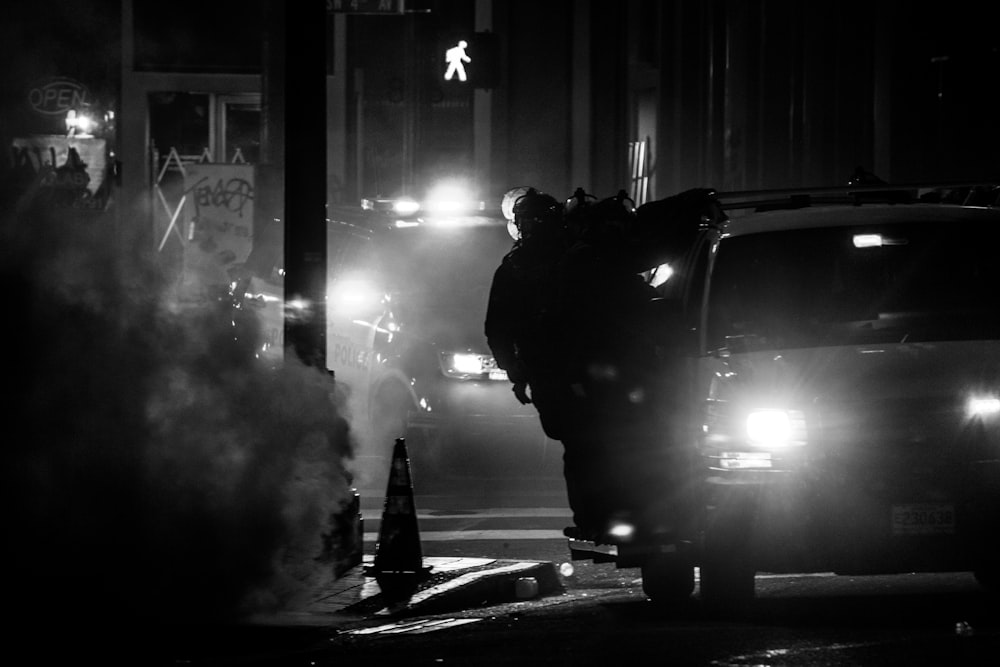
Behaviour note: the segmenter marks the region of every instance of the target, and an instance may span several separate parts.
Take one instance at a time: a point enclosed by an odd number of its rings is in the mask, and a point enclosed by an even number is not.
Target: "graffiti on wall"
[[[194,280],[204,285],[228,284],[248,259],[253,243],[254,195],[254,166],[246,164],[199,163],[185,165],[184,182],[185,219],[187,223],[187,241],[184,252],[184,267],[189,280]]]
[[[58,135],[37,135],[23,138],[14,138],[12,144],[12,163],[22,182],[26,184],[39,180],[40,193],[49,203],[59,207],[100,210],[107,206],[106,174],[108,166],[106,140],[101,138],[83,138]]]

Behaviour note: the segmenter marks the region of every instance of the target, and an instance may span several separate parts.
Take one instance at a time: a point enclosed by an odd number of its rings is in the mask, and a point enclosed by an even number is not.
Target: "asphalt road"
[[[424,556],[546,560],[559,566],[564,590],[551,595],[404,618],[382,617],[351,618],[319,626],[148,627],[126,633],[113,622],[84,636],[67,634],[78,606],[62,605],[63,614],[49,620],[51,632],[33,645],[30,662],[50,664],[57,643],[72,661],[140,665],[409,665],[620,665],[643,664],[702,665],[993,665],[1000,645],[1000,607],[967,574],[840,577],[827,573],[757,576],[757,599],[750,609],[729,616],[709,615],[700,607],[697,593],[685,604],[668,609],[654,605],[642,593],[638,570],[579,561],[570,563],[562,533],[569,511],[557,501],[536,505],[515,500],[486,505],[477,497],[415,496]],[[365,501],[366,552],[373,553],[380,522],[379,500]]]
[[[642,592],[639,571],[583,561],[570,562],[561,530],[570,516],[564,504],[549,501],[548,506],[524,506],[515,499],[484,508],[476,499],[420,497],[415,498],[425,555],[548,560],[559,566],[565,591],[543,597],[408,619],[369,619],[355,627],[341,627],[321,645],[301,654],[317,665],[363,660],[380,664],[559,665],[656,664],[737,665],[995,664],[1000,638],[1000,606],[978,586],[969,573],[850,577],[821,573],[790,575],[757,575],[757,599],[751,609],[723,616],[707,614],[700,606],[696,591],[688,603],[669,609],[653,605]],[[367,523],[370,537],[377,536],[377,510]]]

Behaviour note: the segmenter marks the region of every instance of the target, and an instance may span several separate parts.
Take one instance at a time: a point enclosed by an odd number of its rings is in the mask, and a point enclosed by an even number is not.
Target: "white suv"
[[[619,544],[619,564],[643,566],[644,588],[652,597],[685,596],[693,590],[692,566],[699,566],[702,602],[732,604],[753,598],[755,573],[820,571],[856,575],[881,573],[971,571],[984,586],[995,587],[999,577],[993,532],[1000,523],[1000,261],[1000,208],[936,203],[871,193],[840,204],[820,204],[815,197],[792,198],[765,211],[729,216],[728,222],[703,228],[663,289],[665,298],[683,307],[687,348],[672,380],[686,400],[672,445],[686,455],[688,491],[694,509],[683,549],[657,547],[653,558],[624,559],[650,545]]]

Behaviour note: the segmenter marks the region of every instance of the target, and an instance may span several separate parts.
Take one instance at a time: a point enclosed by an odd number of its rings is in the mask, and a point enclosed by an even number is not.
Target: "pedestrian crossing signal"
[[[498,42],[494,33],[488,32],[477,32],[466,38],[461,38],[448,43],[444,53],[445,69],[443,75],[445,81],[482,89],[490,89],[496,87],[498,80]]]
[[[448,65],[444,76],[445,80],[451,80],[456,77],[459,81],[464,82],[468,80],[465,64],[471,62],[471,58],[467,55],[466,50],[469,43],[465,40],[460,40],[457,44],[446,51],[445,59]]]

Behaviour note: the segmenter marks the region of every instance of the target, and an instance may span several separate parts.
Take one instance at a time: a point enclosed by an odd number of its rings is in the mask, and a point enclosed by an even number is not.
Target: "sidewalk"
[[[340,578],[321,581],[286,611],[253,619],[254,624],[281,626],[336,626],[372,618],[393,619],[419,615],[454,612],[486,605],[530,599],[564,592],[555,564],[545,561],[513,560],[461,557],[424,557],[423,565],[430,568],[427,578],[417,584],[409,595],[396,600],[384,594],[374,577],[365,574],[365,567],[373,564],[373,556],[365,555],[362,566],[353,568]]]
[[[340,535],[355,535],[342,544],[340,561],[345,567],[359,562],[335,579],[333,566],[323,570],[285,611],[250,620],[259,624],[286,626],[326,626],[357,622],[369,618],[398,618],[416,615],[444,613],[493,604],[531,599],[564,591],[555,564],[546,561],[456,557],[422,557],[417,511],[404,439],[397,439],[387,489],[383,496],[355,491],[354,502],[338,517],[342,522]],[[390,590],[385,590],[371,573],[376,556],[364,553],[363,545],[372,538],[381,541],[387,521],[389,525],[379,568],[383,571],[425,571],[419,575],[383,575],[380,579]],[[364,516],[377,513],[382,507],[379,532],[366,535]],[[453,504],[456,499],[452,497],[421,496],[421,503],[427,501],[437,508]],[[462,505],[470,502],[467,494]]]

